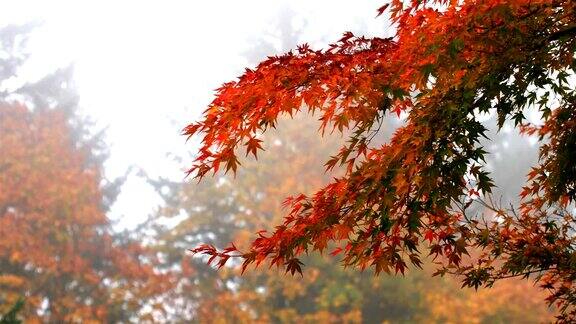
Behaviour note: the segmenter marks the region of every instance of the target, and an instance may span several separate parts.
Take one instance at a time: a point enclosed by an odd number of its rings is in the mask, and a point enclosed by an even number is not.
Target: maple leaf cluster
[[[242,272],[241,267],[234,267],[236,259],[227,259],[227,265],[219,269],[219,250],[205,246],[207,254],[196,257],[182,253],[182,247],[207,243],[217,246],[224,246],[231,241],[241,250],[250,246],[253,232],[263,228],[273,228],[281,222],[285,213],[278,198],[299,192],[311,192],[331,180],[340,170],[324,174],[322,161],[340,146],[341,137],[336,134],[318,140],[315,136],[319,123],[311,116],[298,115],[293,119],[284,118],[277,129],[262,135],[266,152],[258,160],[248,157],[241,158],[242,167],[237,174],[220,175],[200,182],[174,182],[166,179],[153,182],[166,203],[156,216],[158,220],[179,218],[178,225],[161,226],[161,221],[150,221],[149,229],[155,243],[154,249],[162,255],[162,269],[176,269],[179,290],[164,302],[168,308],[174,309],[171,320],[209,322],[216,318],[223,323],[270,323],[317,322],[326,323],[403,322],[419,323],[442,322],[549,322],[554,316],[555,308],[548,308],[542,301],[546,294],[530,282],[518,279],[501,282],[491,289],[467,289],[454,293],[461,285],[456,277],[428,278],[434,270],[433,265],[423,263],[424,271],[408,271],[404,277],[374,276],[369,272],[334,266],[334,259],[328,254],[311,253],[299,259],[306,264],[305,276],[287,276],[282,269],[263,267],[257,271]],[[345,250],[333,242],[326,249],[334,253]],[[393,128],[397,120],[388,118],[383,126]],[[385,135],[379,134],[375,140],[382,140]]]
[[[561,312],[559,322],[575,319],[576,288],[573,284],[576,273],[573,232],[574,214],[568,209],[576,197],[576,176],[574,154],[576,133],[574,77],[576,44],[576,3],[568,0],[524,0],[404,1],[394,0],[379,9],[379,14],[388,13],[397,31],[392,38],[364,38],[347,33],[327,50],[313,50],[304,44],[294,52],[269,58],[252,70],[248,70],[236,81],[223,84],[201,121],[185,127],[184,135],[202,134],[200,152],[189,173],[199,178],[221,169],[237,171],[239,150],[243,145],[247,154],[258,155],[261,133],[276,125],[279,117],[307,110],[319,117],[321,134],[329,128],[349,135],[348,142],[325,164],[328,171],[340,164],[346,172],[312,195],[299,195],[285,200],[288,214],[274,232],[260,232],[248,251],[239,251],[232,245],[223,252],[208,244],[192,250],[222,259],[239,256],[243,259],[243,268],[269,260],[270,265],[285,266],[288,272],[301,273],[300,255],[313,250],[325,251],[330,241],[344,243],[333,254],[342,253],[344,266],[371,267],[378,273],[404,273],[409,264],[420,267],[424,249],[441,264],[437,274],[451,273],[462,275],[464,286],[479,287],[510,276],[528,276],[532,274],[550,293],[549,302],[559,304]],[[530,173],[519,208],[503,208],[490,199],[493,182],[483,162],[487,153],[479,142],[486,137],[486,128],[478,118],[479,113],[495,112],[500,127],[509,121],[527,135],[537,135],[540,141],[540,160]],[[385,145],[370,143],[388,113],[407,115],[406,121]],[[540,111],[543,125],[530,124],[524,116],[529,109]],[[480,205],[483,214],[475,213],[474,205]]]

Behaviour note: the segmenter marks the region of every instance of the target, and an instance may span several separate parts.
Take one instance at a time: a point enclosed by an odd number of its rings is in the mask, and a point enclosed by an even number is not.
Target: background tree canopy
[[[126,238],[115,237],[105,213],[115,194],[118,183],[108,182],[102,177],[102,164],[105,152],[101,139],[88,131],[89,123],[75,113],[77,99],[71,78],[71,68],[57,71],[34,83],[29,83],[3,94],[0,106],[0,221],[0,314],[7,313],[19,298],[25,297],[24,317],[27,323],[96,321],[117,322],[150,316],[141,310],[143,306],[152,303],[152,297],[164,290],[170,282],[168,277],[156,273],[152,266],[153,256],[147,254],[141,245]],[[0,61],[4,82],[17,76],[19,67],[26,59],[22,37],[27,37],[31,26],[10,26],[1,31],[4,59]]]

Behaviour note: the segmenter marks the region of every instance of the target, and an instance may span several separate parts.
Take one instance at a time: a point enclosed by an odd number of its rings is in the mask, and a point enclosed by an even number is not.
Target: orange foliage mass
[[[122,320],[125,312],[130,310],[134,312],[140,308],[148,296],[161,292],[168,282],[148,265],[143,264],[139,258],[144,255],[144,250],[136,245],[118,246],[109,233],[109,223],[104,212],[100,186],[102,179],[101,166],[91,162],[91,147],[81,145],[73,136],[68,117],[62,110],[39,110],[31,111],[24,106],[2,104],[0,109],[0,267],[3,272],[0,278],[0,314],[4,312],[19,296],[26,297],[26,310],[24,315],[28,322],[97,322]]]

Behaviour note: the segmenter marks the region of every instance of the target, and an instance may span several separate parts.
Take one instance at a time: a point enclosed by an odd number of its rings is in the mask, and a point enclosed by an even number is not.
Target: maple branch
[[[370,136],[367,140],[368,143],[370,143],[373,139],[380,131],[381,128],[383,124],[383,120],[384,116],[380,117],[382,118],[378,117],[378,125],[376,129],[374,130],[372,130],[372,134]]]
[[[506,279],[518,277],[526,277],[532,274],[542,272],[553,270],[558,270],[558,268],[556,267],[551,267],[549,268],[544,268],[536,269],[519,273],[515,274],[492,276],[491,279],[494,280]],[[458,276],[462,275],[462,272],[456,271],[446,271],[445,273],[452,275]]]
[[[555,41],[560,39],[566,36],[575,36],[576,34],[576,24],[573,24],[564,29],[551,34],[549,38],[550,41]]]
[[[553,270],[558,270],[558,268],[554,267],[552,268],[546,268],[536,269],[520,273],[516,274],[504,275],[493,277],[494,280],[505,279],[519,277],[519,276],[526,277],[530,275],[535,273]]]

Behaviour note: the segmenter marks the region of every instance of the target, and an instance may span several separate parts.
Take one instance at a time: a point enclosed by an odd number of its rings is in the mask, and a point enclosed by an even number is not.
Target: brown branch
[[[491,278],[495,280],[504,279],[518,277],[520,276],[525,277],[531,274],[548,271],[552,270],[556,270],[558,268],[540,268],[542,269],[537,269],[524,272],[516,274],[506,275],[498,276]]]
[[[576,36],[576,24],[572,24],[566,28],[558,31],[554,33],[550,34],[549,40],[553,41],[558,40],[563,37],[568,36]]]

